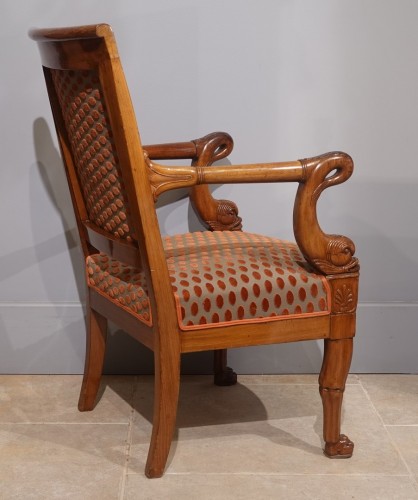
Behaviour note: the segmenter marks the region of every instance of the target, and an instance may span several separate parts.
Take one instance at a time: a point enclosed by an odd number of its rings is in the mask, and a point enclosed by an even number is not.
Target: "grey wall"
[[[232,163],[291,160],[337,149],[352,154],[357,168],[351,181],[326,192],[321,199],[319,214],[324,231],[345,234],[354,239],[362,266],[357,342],[352,369],[361,372],[417,372],[418,316],[417,198],[418,60],[416,56],[418,3],[414,0],[151,0],[72,0],[3,0],[0,42],[1,157],[0,182],[1,217],[0,268],[0,371],[7,373],[77,373],[82,370],[84,353],[83,280],[75,224],[59,156],[36,46],[26,36],[28,28],[106,22],[113,25],[134,102],[144,143],[192,139],[218,129],[231,133],[237,146],[229,159]],[[237,202],[247,230],[292,239],[291,215],[295,186],[288,185],[216,186],[214,195]],[[322,345],[313,342],[231,351],[231,364],[242,373],[309,372],[318,370]],[[107,371],[130,372],[151,370],[151,356],[123,334],[111,336],[113,354],[107,358]],[[181,192],[170,206],[163,198],[159,208],[161,227],[168,234],[200,227]],[[203,372],[210,369],[209,355],[186,356],[185,369]]]

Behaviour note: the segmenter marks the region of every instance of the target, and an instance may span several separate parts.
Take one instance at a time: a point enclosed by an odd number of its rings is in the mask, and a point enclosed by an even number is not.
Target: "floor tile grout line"
[[[373,409],[380,421],[387,435],[390,442],[393,446],[397,452],[406,469],[413,484],[418,488],[418,482],[401,451],[401,450],[389,432],[388,427],[385,423],[383,419],[372,400],[366,388],[363,384],[360,377],[360,385],[366,397],[370,403]]]
[[[119,425],[126,426],[126,420],[119,422],[72,422],[74,421],[68,422],[64,421],[48,422],[36,422],[32,421],[14,422],[0,422],[0,426],[5,425],[9,426],[30,425],[46,425],[44,426],[53,425],[104,425]]]
[[[418,424],[385,424],[385,427],[391,428],[392,427],[418,427]]]
[[[136,394],[138,383],[138,377],[135,377],[132,389],[130,400],[131,409],[128,423],[128,427],[126,436],[125,453],[125,460],[120,483],[119,491],[118,500],[125,500],[126,483],[128,475],[129,467],[131,445],[133,428],[134,412],[135,414],[134,405],[134,399]]]
[[[232,476],[240,476],[287,477],[339,477],[362,478],[384,478],[388,477],[397,478],[395,477],[404,478],[410,478],[409,473],[401,474],[375,473],[298,473],[262,472],[248,472],[242,471],[244,472],[165,472],[163,477],[170,476],[223,476],[227,477]],[[127,473],[131,476],[142,476],[142,473]]]
[[[303,386],[310,387],[314,387],[318,386],[318,382],[314,383],[280,383],[276,384],[272,383],[261,383],[263,382],[257,383],[245,382],[245,383],[240,384],[245,386],[246,387],[255,387],[262,386],[271,387],[269,386],[279,387],[296,386],[298,387]],[[361,385],[358,383],[345,383],[346,387],[351,386],[355,387]],[[239,379],[237,383],[240,383]],[[190,385],[192,384],[194,383],[190,383]]]

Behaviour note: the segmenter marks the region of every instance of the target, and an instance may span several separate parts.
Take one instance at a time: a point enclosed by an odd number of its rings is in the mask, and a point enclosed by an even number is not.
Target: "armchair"
[[[211,350],[215,352],[215,383],[233,386],[237,377],[226,365],[226,348],[276,343],[324,339],[325,351],[319,382],[324,414],[323,433],[325,455],[332,458],[350,458],[354,445],[341,431],[341,408],[346,378],[350,366],[355,328],[359,265],[354,255],[354,244],[347,237],[323,233],[317,221],[316,204],[322,190],[349,179],[354,165],[348,155],[336,152],[298,161],[264,164],[213,166],[212,162],[226,157],[232,149],[232,140],[228,134],[216,133],[185,143],[142,146],[112,30],[107,24],[31,31],[30,35],[38,44],[58,138],[70,189],[84,255],[87,290],[87,343],[85,369],[79,402],[80,411],[92,410],[96,403],[105,353],[107,321],[112,321],[154,352],[155,366],[155,394],[153,427],[145,473],[149,477],[160,477],[164,471],[175,427],[180,378],[181,353]],[[295,182],[299,184],[294,206],[294,231],[296,244],[261,235],[243,232],[237,206],[229,201],[213,199],[207,187],[212,183],[253,183],[258,182]],[[161,236],[154,203],[162,192],[181,187],[190,189],[190,199],[209,230],[172,236]],[[166,166],[158,160],[190,158],[191,166]]]

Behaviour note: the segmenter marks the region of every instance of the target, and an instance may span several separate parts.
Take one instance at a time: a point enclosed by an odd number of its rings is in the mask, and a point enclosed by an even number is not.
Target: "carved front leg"
[[[331,290],[330,338],[325,340],[325,346],[323,363],[319,379],[319,388],[323,405],[323,435],[325,443],[324,454],[331,458],[350,458],[353,452],[354,445],[347,436],[341,433],[341,412],[346,380],[351,363],[353,348],[353,338],[355,334],[355,314],[358,297],[358,272],[353,274],[328,276],[328,280]]]
[[[324,454],[331,458],[350,458],[353,452],[354,444],[350,441],[348,437],[341,433],[341,412],[346,379],[348,374],[352,356],[353,338],[347,339],[334,340],[326,339],[323,364],[319,379],[319,389],[323,405],[323,436],[325,443]]]

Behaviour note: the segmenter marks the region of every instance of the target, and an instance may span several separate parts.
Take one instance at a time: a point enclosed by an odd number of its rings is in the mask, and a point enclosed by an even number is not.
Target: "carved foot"
[[[324,454],[329,458],[349,458],[353,455],[354,444],[346,435],[340,434],[339,442],[333,443],[326,443],[325,445]]]
[[[235,385],[237,382],[237,374],[230,367],[226,367],[225,369],[217,373],[215,373],[214,378],[214,384],[220,386],[228,386]]]

